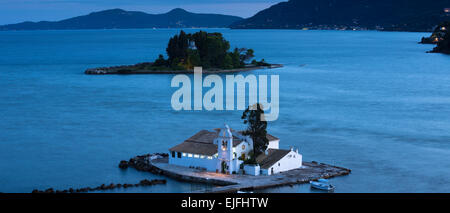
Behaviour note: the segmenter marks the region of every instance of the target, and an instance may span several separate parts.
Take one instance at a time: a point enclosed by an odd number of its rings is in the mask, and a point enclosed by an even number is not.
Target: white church
[[[249,136],[245,136],[240,132],[232,130],[226,125],[222,128],[211,131],[203,130],[181,143],[169,149],[169,164],[200,169],[213,172],[229,174],[241,174],[243,173],[251,175],[270,175],[285,171],[300,168],[302,165],[302,155],[298,153],[298,149],[293,149],[287,150],[279,149],[279,139],[269,134],[267,136],[269,143],[266,151],[255,158],[259,165],[242,165],[244,161],[249,158],[249,154],[253,148],[253,144],[252,140]]]

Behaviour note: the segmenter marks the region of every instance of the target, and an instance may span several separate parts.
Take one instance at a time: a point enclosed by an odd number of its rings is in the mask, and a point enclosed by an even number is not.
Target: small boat
[[[327,181],[329,180],[324,179],[320,179],[317,181],[310,181],[310,184],[312,188],[323,190],[330,191],[332,191],[336,188]]]

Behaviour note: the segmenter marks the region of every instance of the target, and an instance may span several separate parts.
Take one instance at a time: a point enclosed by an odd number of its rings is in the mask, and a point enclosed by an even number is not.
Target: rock
[[[123,160],[121,162],[120,160],[119,167],[119,168],[123,169],[127,169],[128,167],[129,166],[127,161]]]
[[[117,186],[113,183],[111,183],[109,187],[112,189],[113,189]]]
[[[44,191],[46,193],[54,193],[54,189],[52,188],[50,188]]]

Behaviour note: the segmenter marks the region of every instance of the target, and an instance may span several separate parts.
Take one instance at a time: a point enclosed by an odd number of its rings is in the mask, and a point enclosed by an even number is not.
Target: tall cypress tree
[[[261,120],[262,116],[264,115],[264,111],[261,104],[257,103],[256,105],[250,106],[243,112],[242,119],[244,120],[244,124],[248,125],[246,131],[244,131],[243,135],[247,135],[251,137],[253,141],[253,163],[256,163],[256,157],[262,153],[266,150],[269,142],[267,138],[267,121]]]

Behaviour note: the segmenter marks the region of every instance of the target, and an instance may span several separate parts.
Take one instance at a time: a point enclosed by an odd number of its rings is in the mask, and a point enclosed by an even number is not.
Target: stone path
[[[165,159],[159,159],[156,161],[152,161],[151,164],[159,170],[163,174],[179,179],[187,181],[210,183],[217,185],[224,185],[221,187],[215,187],[206,192],[234,192],[241,190],[245,190],[260,189],[279,186],[304,183],[321,178],[329,178],[346,175],[350,174],[351,170],[345,168],[311,162],[303,162],[303,166],[302,168],[289,171],[269,176],[232,175],[228,175],[214,172],[207,172],[190,168],[168,164]],[[207,191],[197,191],[200,192],[205,192]]]

